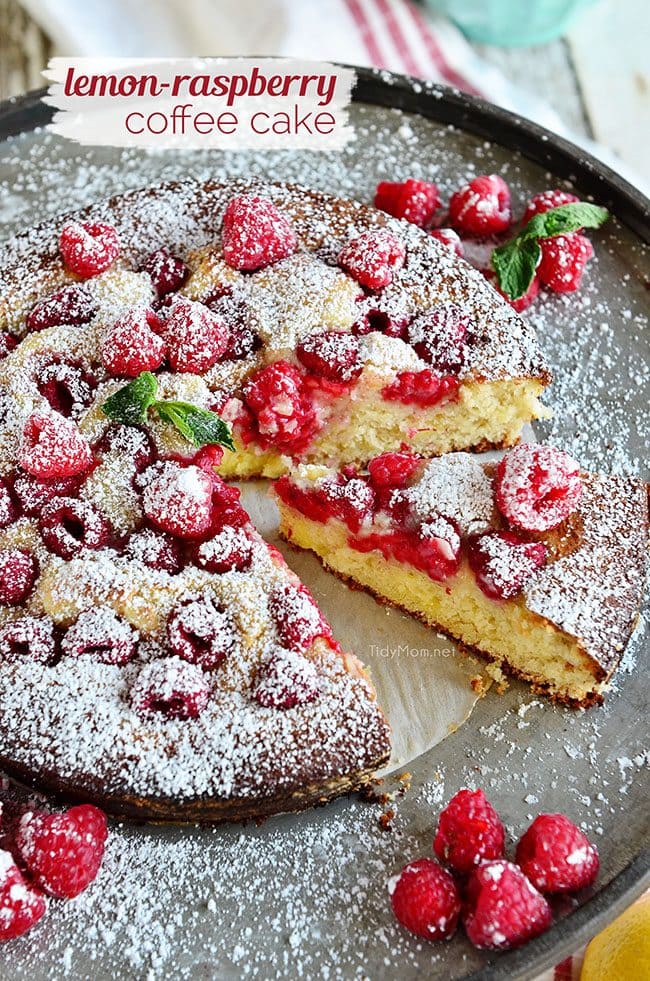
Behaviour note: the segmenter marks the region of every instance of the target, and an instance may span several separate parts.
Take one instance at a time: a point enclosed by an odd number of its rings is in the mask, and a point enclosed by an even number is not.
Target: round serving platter
[[[389,831],[380,826],[380,805],[345,799],[318,811],[273,819],[260,827],[188,828],[115,826],[103,870],[93,888],[73,903],[54,905],[38,930],[0,949],[0,978],[126,978],[351,977],[531,978],[570,954],[642,892],[650,880],[647,730],[648,618],[643,618],[605,706],[580,713],[554,707],[515,682],[502,695],[491,690],[460,729],[409,765],[411,790],[390,805],[396,812]],[[556,416],[535,433],[573,452],[586,467],[642,473],[648,447],[650,230],[648,201],[615,174],[576,147],[529,122],[456,91],[391,74],[360,69],[350,116],[357,139],[341,152],[157,152],[77,147],[42,130],[52,114],[36,92],[0,106],[0,215],[4,237],[43,218],[131,188],[170,179],[260,175],[289,180],[368,202],[378,180],[420,177],[437,181],[444,197],[476,173],[500,172],[511,185],[516,214],[534,192],[564,184],[610,208],[614,219],[593,236],[597,255],[579,297],[546,297],[530,312],[556,376],[547,399]],[[594,889],[557,909],[554,927],[522,949],[501,956],[475,951],[460,932],[449,944],[425,945],[398,929],[390,911],[385,882],[408,860],[430,853],[437,815],[443,803],[464,785],[481,786],[504,818],[512,843],[538,811],[564,811],[584,827],[598,844],[602,868]],[[437,657],[460,657],[451,644],[423,628],[423,646],[416,655],[429,657],[435,673]],[[364,637],[341,637],[372,667],[373,654]],[[402,615],[376,607],[378,618],[388,616],[398,645]],[[300,573],[308,583],[317,566],[301,556]],[[385,790],[400,786],[389,777]]]

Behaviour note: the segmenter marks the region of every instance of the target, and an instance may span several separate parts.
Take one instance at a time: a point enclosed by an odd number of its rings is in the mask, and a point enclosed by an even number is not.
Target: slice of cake
[[[0,255],[0,349],[9,353],[0,369],[8,397],[2,442],[15,442],[27,414],[43,404],[72,411],[89,433],[115,380],[134,377],[144,369],[156,372],[172,397],[216,410],[233,426],[235,450],[224,455],[222,476],[278,475],[297,462],[326,464],[363,463],[382,452],[397,449],[405,438],[426,457],[457,449],[513,445],[526,422],[549,414],[538,400],[550,378],[533,331],[470,265],[418,227],[359,204],[297,187],[257,182],[206,183],[188,182],[128,193],[83,212],[44,224],[12,239]],[[187,446],[162,422],[153,432],[162,453],[175,439],[175,453],[188,455]]]
[[[322,467],[302,466],[275,484],[281,519],[281,532],[288,542],[314,552],[326,567],[351,584],[371,591],[379,600],[400,607],[492,662],[500,670],[520,677],[558,701],[582,707],[601,700],[637,620],[646,573],[648,536],[647,485],[635,478],[581,473],[577,464],[563,452],[538,444],[521,444],[508,452],[497,466],[469,454],[452,454],[427,462],[408,452],[385,454],[371,461],[364,472],[349,467],[338,473]]]

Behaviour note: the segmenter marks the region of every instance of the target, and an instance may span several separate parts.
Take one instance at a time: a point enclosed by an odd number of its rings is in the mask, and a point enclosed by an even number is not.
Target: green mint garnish
[[[491,261],[496,274],[499,287],[510,299],[514,300],[524,296],[531,284],[541,257],[540,239],[566,234],[585,228],[599,228],[609,217],[609,212],[605,208],[588,203],[576,202],[553,208],[542,214],[534,215],[522,230],[511,240],[493,251]]]
[[[104,414],[114,422],[130,426],[134,426],[146,422],[149,410],[153,409],[161,419],[174,425],[186,439],[198,448],[204,445],[222,445],[231,450],[235,450],[230,428],[216,413],[185,402],[170,400],[157,400],[158,384],[154,375],[149,372],[143,372],[139,376],[117,391],[104,402],[101,408]]]

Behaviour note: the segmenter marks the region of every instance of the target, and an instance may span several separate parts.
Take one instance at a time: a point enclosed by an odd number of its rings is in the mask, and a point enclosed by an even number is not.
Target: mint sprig
[[[533,216],[519,233],[511,240],[493,251],[491,261],[500,289],[513,301],[525,295],[531,284],[541,257],[541,249],[538,240],[572,232],[587,228],[599,228],[609,217],[609,212],[605,208],[585,202],[578,202],[562,205]]]
[[[216,413],[182,401],[157,399],[158,385],[156,377],[151,372],[144,372],[110,396],[101,407],[103,413],[114,422],[129,426],[139,425],[145,422],[150,410],[155,411],[162,420],[173,424],[180,433],[196,447],[218,444],[234,451],[235,449],[230,428]]]

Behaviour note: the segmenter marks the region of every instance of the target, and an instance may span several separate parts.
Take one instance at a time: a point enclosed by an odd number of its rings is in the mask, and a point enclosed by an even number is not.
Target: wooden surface
[[[600,0],[581,16],[566,38],[541,46],[526,48],[502,48],[475,44],[477,53],[501,70],[510,81],[552,105],[568,127],[576,133],[591,137],[617,153],[646,180],[650,180],[650,0]],[[51,43],[19,6],[19,0],[0,0],[0,99],[42,85],[40,73],[51,53]]]

